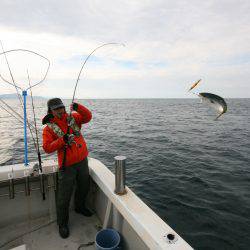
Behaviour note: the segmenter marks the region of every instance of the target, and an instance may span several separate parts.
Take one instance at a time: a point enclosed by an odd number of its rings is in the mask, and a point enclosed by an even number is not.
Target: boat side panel
[[[115,229],[121,233],[123,249],[126,250],[145,250],[149,249],[145,244],[143,241],[135,231],[130,225],[116,209],[113,205],[111,211],[110,218],[108,222],[108,226],[106,227],[110,227]],[[106,195],[98,188],[96,192],[95,199],[95,208],[97,215],[102,223],[104,222],[104,221],[106,210],[108,203],[108,199]]]

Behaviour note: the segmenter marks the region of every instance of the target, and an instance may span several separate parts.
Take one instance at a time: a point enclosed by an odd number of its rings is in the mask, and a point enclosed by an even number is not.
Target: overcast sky
[[[199,92],[210,92],[226,97],[250,97],[250,0],[209,0],[205,1],[195,0],[172,0],[135,0],[131,1],[109,0],[94,0],[64,1],[46,0],[38,1],[24,0],[20,1],[0,0],[0,38],[6,51],[19,48],[33,50],[50,59],[51,65],[46,81],[40,86],[33,89],[36,95],[71,98],[78,73],[84,60],[93,49],[105,43],[116,42],[127,46],[110,45],[97,50],[87,63],[78,86],[76,94],[76,98],[186,98],[191,97],[187,90],[194,82],[201,78],[201,83],[195,90]],[[46,71],[46,61],[30,54],[18,52],[7,54],[15,80],[21,86],[27,85],[27,68],[33,84],[39,80]],[[11,81],[3,55],[0,59],[0,73]],[[12,93],[16,91],[0,80],[1,94]]]

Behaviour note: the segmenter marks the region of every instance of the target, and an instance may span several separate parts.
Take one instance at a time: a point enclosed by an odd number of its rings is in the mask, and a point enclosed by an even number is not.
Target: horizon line
[[[103,100],[108,99],[196,99],[196,97],[80,97],[74,99],[83,100],[88,100],[99,99]],[[11,93],[13,94],[0,94],[0,98],[5,99],[16,99],[18,98],[13,96],[18,95],[15,93]],[[51,99],[52,98],[58,97],[59,96],[32,96],[35,98]],[[250,97],[222,97],[225,99],[250,99]],[[66,100],[70,100],[73,98],[69,97],[59,97],[60,98]],[[12,98],[8,98],[8,96],[12,96],[14,97]],[[30,95],[27,96],[31,97]]]

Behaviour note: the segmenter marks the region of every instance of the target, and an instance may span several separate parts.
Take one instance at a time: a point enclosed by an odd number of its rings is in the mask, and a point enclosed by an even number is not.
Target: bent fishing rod
[[[75,85],[72,99],[71,104],[73,105],[75,97],[76,90],[78,83],[80,79],[81,74],[84,67],[91,56],[93,54],[99,49],[105,46],[112,45],[120,45],[125,46],[124,44],[120,43],[106,43],[97,47],[88,55],[83,63],[79,72],[78,75]],[[64,172],[65,168],[66,158],[66,153],[68,145],[67,142],[64,147],[64,152],[62,165],[62,169]],[[70,130],[70,119],[72,115],[72,111],[70,109],[70,112],[68,122],[67,130],[66,134],[69,134]]]

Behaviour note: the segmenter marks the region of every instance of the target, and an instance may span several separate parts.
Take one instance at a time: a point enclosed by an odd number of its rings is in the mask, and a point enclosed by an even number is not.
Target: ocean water
[[[114,156],[124,154],[127,158],[127,185],[148,205],[195,249],[250,249],[250,104],[250,99],[228,99],[228,112],[217,121],[214,121],[215,113],[208,107],[200,103],[199,99],[117,99],[113,100],[79,100],[93,112],[93,118],[91,122],[83,127],[82,131],[87,142],[91,157],[97,158],[114,171]],[[23,153],[22,124],[15,120],[7,112],[0,110],[0,165],[12,164],[23,161]],[[38,126],[42,128],[41,119],[46,112],[46,100],[35,101]],[[29,160],[37,160],[31,138],[29,148],[30,152]],[[17,101],[13,100],[6,101],[17,111],[21,111]],[[42,157],[46,159],[52,156],[43,153]],[[65,104],[69,104],[69,100],[65,100]],[[28,113],[32,115],[30,106]]]

